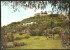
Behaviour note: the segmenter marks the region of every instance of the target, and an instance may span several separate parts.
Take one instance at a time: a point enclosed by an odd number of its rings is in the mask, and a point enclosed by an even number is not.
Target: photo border
[[[1,1],[50,1],[50,0],[1,0]],[[70,0],[60,0],[60,1],[67,1],[69,3],[69,17],[70,17]],[[38,49],[10,49],[10,50],[38,50]],[[0,44],[1,44],[1,31],[0,31]],[[39,50],[52,50],[52,49],[39,49]],[[0,9],[1,9],[1,2],[0,2]],[[70,22],[69,22],[69,29],[70,29]],[[62,50],[62,49],[57,49],[57,50]],[[51,1],[54,1],[54,0],[51,0]],[[1,10],[0,10],[0,13],[1,13]],[[69,21],[70,21],[70,18],[69,18]],[[0,48],[1,48],[1,45],[0,45]],[[1,14],[0,14],[1,17]],[[53,49],[56,50],[56,49]],[[1,24],[1,22],[0,23]],[[0,30],[2,30],[0,29]],[[64,49],[64,50],[66,50]],[[57,0],[58,1],[58,0]],[[0,25],[1,26],[1,25]],[[70,31],[69,32],[70,32]],[[8,50],[8,49],[7,49]]]

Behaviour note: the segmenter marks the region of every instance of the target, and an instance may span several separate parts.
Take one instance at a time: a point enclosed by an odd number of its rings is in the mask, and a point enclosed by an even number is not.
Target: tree
[[[69,5],[70,1],[66,0],[67,1],[57,0],[59,1],[55,0],[52,1],[53,0],[51,0],[49,1],[0,1],[5,5],[9,5],[10,2],[11,4],[11,6],[14,10],[15,11],[19,9],[21,7],[25,8],[29,8],[33,9],[32,8],[38,9],[42,9],[46,8],[46,5],[48,5],[49,2],[52,6],[53,7],[52,10],[56,8],[57,8],[57,11],[59,11],[59,10],[68,12],[69,10]]]

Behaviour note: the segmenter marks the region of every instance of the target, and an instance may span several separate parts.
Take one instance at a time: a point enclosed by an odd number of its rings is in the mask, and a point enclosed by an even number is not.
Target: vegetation
[[[25,42],[25,45],[21,46],[17,46],[12,48],[8,48],[8,50],[13,49],[11,50],[16,49],[66,49],[62,46],[61,41],[62,40],[57,39],[59,40],[55,40],[49,39],[47,40],[45,36],[31,36],[30,38],[26,39],[19,40],[17,41],[24,42]],[[24,36],[24,35],[23,34],[23,36]]]
[[[55,43],[56,40],[60,41],[59,40],[61,41],[62,39],[64,43],[65,41],[63,40],[66,40],[67,42],[66,43],[68,44],[67,38],[68,40],[69,38],[68,37],[70,37],[70,36],[68,36],[69,32],[68,26],[69,22],[69,20],[67,20],[67,16],[65,16],[61,14],[49,14],[51,15],[40,16],[36,16],[25,19],[19,22],[15,22],[10,24],[6,26],[1,27],[2,31],[1,30],[2,33],[0,34],[4,35],[2,37],[2,41],[4,42],[1,42],[7,44],[9,42],[14,42],[12,43],[16,46],[22,46],[22,44],[25,43],[26,45],[29,44],[31,45],[32,42],[30,41],[33,39],[30,38],[36,37],[34,36],[39,36],[33,40],[33,43],[36,43],[37,41],[34,41],[37,40],[38,38],[38,44],[40,42],[45,42],[45,43],[41,45],[43,45],[46,44],[47,41],[47,44],[48,44],[47,40],[50,39],[54,39],[50,42]],[[44,36],[46,39],[43,41],[41,41],[39,37],[40,37]],[[13,41],[23,41],[23,43],[20,43],[21,42],[18,43]],[[27,42],[25,41],[27,41],[29,40],[27,39],[32,39]],[[3,45],[3,47],[5,46],[7,45]],[[6,42],[3,41],[7,40],[6,41]],[[64,38],[65,36],[66,38]],[[53,41],[54,40],[55,41],[53,42]],[[46,46],[48,47],[50,46]],[[63,18],[60,18],[61,17]],[[39,45],[40,47],[40,44]],[[68,46],[69,48],[69,45]]]
[[[65,12],[69,12],[69,8],[70,7],[69,5],[70,3],[69,0],[63,1],[63,0],[59,0],[57,1],[57,0],[50,0],[50,1],[2,1],[3,4],[4,5],[8,6],[10,2],[11,3],[10,7],[11,6],[11,8],[13,8],[14,12],[16,12],[17,10],[19,10],[20,7],[23,7],[25,10],[26,8],[30,8],[30,9],[35,8],[35,11],[36,9],[43,9],[46,8],[47,5],[49,4],[51,4],[52,7],[52,10],[56,10],[56,11],[59,11],[57,13],[61,11],[61,12],[64,12],[65,11]],[[11,5],[12,5],[12,6]]]
[[[1,34],[2,42],[1,40],[2,46],[2,48],[9,48],[13,49],[14,48],[18,49],[19,48],[24,49],[22,48],[27,49],[25,48],[30,49],[36,49],[34,48],[39,49],[51,49],[49,48],[54,49],[55,49],[59,48],[57,49],[68,48],[69,50],[70,46],[70,35],[69,31],[70,33],[69,29],[70,31],[69,24],[70,22],[67,18],[67,16],[64,16],[60,14],[49,14],[51,15],[41,16],[39,15],[25,19],[19,22],[14,22],[6,26],[1,27]],[[5,4],[4,5],[8,6],[10,2],[11,3],[13,4],[10,4],[11,6],[14,10],[15,13],[20,7],[27,8],[31,8],[29,9],[35,8],[35,10],[38,9],[43,9],[47,7],[45,6],[49,3],[51,4],[53,8],[52,7],[53,12],[55,10],[58,12],[56,13],[61,12],[67,12],[67,13],[69,12],[68,16],[69,14],[70,16],[69,6],[70,8],[70,2],[68,1],[69,0],[65,1],[59,0],[61,1],[0,1]],[[37,22],[32,24],[33,23],[30,22]],[[53,39],[54,40],[49,40],[49,39]],[[47,14],[47,12],[44,13]],[[70,20],[70,17],[68,17],[69,18]],[[18,42],[13,42],[16,41]],[[19,42],[22,41],[24,42]],[[20,46],[22,47],[17,47]],[[27,45],[24,45],[25,44]]]

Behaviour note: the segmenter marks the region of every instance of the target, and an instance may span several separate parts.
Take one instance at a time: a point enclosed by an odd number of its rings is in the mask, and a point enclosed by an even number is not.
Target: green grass
[[[26,39],[25,38],[21,40],[17,40],[17,41],[21,41],[22,43],[22,41],[26,43],[26,45],[18,47],[10,48],[11,49],[64,49],[61,44],[61,40],[51,40],[53,39],[47,40],[45,36],[31,36],[30,38]],[[40,39],[35,39],[35,38],[39,38]],[[16,36],[17,36],[17,35],[16,34]],[[22,35],[21,36],[22,38]],[[19,37],[20,37],[20,36],[19,35]]]

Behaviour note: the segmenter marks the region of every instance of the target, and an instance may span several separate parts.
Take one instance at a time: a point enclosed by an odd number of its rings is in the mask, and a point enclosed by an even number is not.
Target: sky
[[[36,13],[38,13],[42,11],[40,9],[36,10],[36,12],[33,10],[35,9],[26,9],[26,10],[21,7],[21,9],[20,7],[18,12],[17,10],[14,14],[13,9],[9,8],[9,6],[3,6],[1,2],[1,26],[7,25],[13,22],[23,21],[21,20],[28,18],[32,16],[34,16],[35,12]],[[51,11],[52,9],[50,4],[48,5],[47,6],[43,11]],[[20,12],[19,13],[19,11],[20,11]]]

